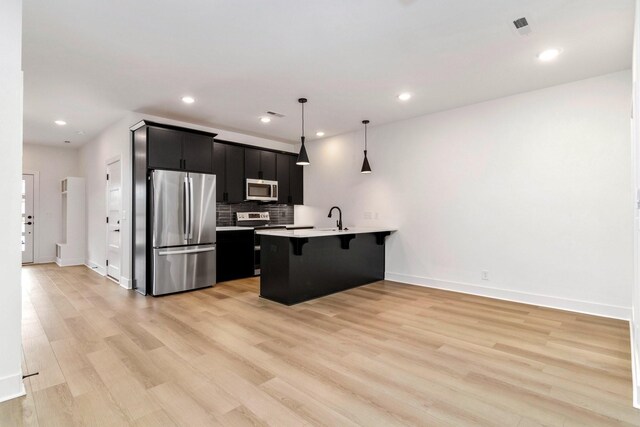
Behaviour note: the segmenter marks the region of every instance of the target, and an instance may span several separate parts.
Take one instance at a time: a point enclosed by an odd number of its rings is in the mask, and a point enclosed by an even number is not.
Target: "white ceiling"
[[[631,59],[634,0],[406,0],[187,0],[24,0],[25,142],[62,145],[67,138],[80,145],[131,110],[293,142],[300,138],[299,96],[310,98],[306,109],[307,137],[312,141],[320,128],[329,136],[360,128],[365,117],[375,125],[629,68]],[[563,48],[563,54],[553,63],[539,63],[535,54],[551,46]],[[511,21],[526,15],[533,32],[528,36],[520,36]],[[287,115],[264,126],[258,119],[269,109]],[[400,103],[395,96],[405,90],[414,94],[410,102]],[[188,93],[198,100],[190,106],[179,99]],[[61,128],[52,123],[59,118],[69,123]]]

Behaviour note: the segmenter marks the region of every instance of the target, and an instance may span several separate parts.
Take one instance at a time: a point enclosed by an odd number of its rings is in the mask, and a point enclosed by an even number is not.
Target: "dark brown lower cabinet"
[[[254,233],[252,228],[247,230],[229,231],[217,231],[216,257],[217,267],[216,282],[220,282],[254,276]]]

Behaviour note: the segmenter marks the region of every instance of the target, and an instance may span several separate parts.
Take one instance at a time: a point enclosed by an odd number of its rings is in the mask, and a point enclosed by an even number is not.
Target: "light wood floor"
[[[60,268],[47,265],[23,268],[24,297],[23,334],[25,372],[41,372],[26,380],[27,396],[0,404],[0,426],[39,425],[184,425],[363,426],[426,425],[566,426],[640,425],[640,414],[632,408],[628,323],[619,321],[388,282],[380,282],[289,308],[257,298],[257,279],[223,283],[212,289],[159,298],[143,297],[120,287],[83,267]]]

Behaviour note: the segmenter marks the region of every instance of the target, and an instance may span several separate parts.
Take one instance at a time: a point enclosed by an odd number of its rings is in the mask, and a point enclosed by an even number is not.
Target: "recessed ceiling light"
[[[182,101],[187,104],[191,104],[195,102],[195,99],[193,97],[189,96],[184,96],[183,98],[182,96]]]
[[[66,121],[62,120],[55,120],[55,122],[54,123],[60,126],[63,126],[67,124]]]
[[[537,58],[540,60],[545,62],[550,61],[558,57],[561,52],[561,50],[556,48],[550,48],[538,54]]]
[[[320,131],[319,130],[316,134],[316,136],[321,137],[322,137],[326,134],[324,132]]]
[[[402,101],[406,101],[410,99],[412,95],[410,93],[406,92],[404,93],[400,93],[402,94],[398,95],[398,99]]]
[[[260,120],[262,123],[270,123],[271,121],[272,120],[268,117],[261,117]]]

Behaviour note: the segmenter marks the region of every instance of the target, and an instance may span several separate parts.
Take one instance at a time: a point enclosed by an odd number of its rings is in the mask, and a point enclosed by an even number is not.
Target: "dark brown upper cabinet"
[[[298,205],[304,204],[303,171],[304,167],[296,164],[297,159],[297,155],[290,156],[290,191],[291,199],[290,203]]]
[[[216,142],[214,144],[214,172],[216,175],[216,199],[218,202],[237,203],[244,201],[244,148],[233,145]]]
[[[275,181],[277,176],[276,169],[276,153],[259,149],[245,148],[245,176],[249,179],[262,179]]]
[[[213,173],[213,136],[173,129],[157,127],[148,127],[148,164],[149,168],[158,169],[181,170],[204,173]]]
[[[297,159],[297,155],[283,154],[277,153],[277,170],[278,192],[278,203],[293,204],[303,204],[303,167],[296,164]]]
[[[278,190],[278,203],[289,204],[287,203],[292,203],[290,191],[290,155],[277,153],[276,158]]]

